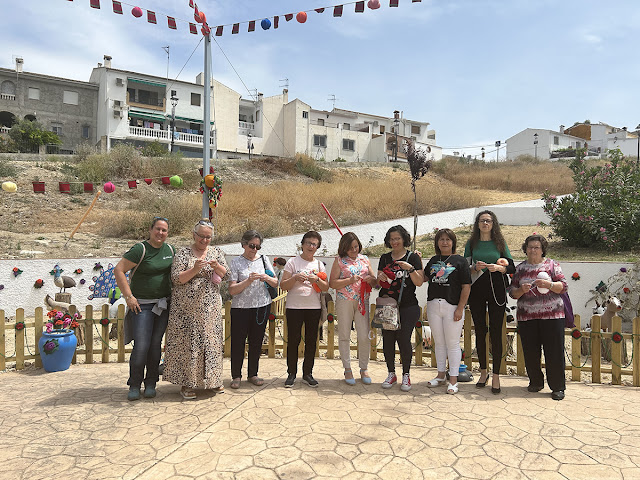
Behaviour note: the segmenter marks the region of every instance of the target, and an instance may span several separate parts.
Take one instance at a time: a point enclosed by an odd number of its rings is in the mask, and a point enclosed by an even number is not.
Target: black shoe
[[[564,391],[555,391],[551,393],[551,398],[558,401],[562,400],[565,398],[565,394]]]
[[[156,396],[156,386],[154,385],[147,385],[145,384],[144,394],[144,398],[155,398]]]
[[[295,374],[289,374],[286,381],[285,382],[285,388],[291,388],[293,387],[296,376]]]
[[[305,383],[311,387],[318,387],[318,383],[313,377],[311,374],[307,374],[309,375],[304,375],[302,378]]]
[[[487,374],[487,377],[486,377],[484,382],[482,382],[478,381],[476,384],[476,388],[484,388],[486,385],[489,379],[489,374]]]
[[[536,393],[540,391],[544,388],[543,386],[539,386],[533,385],[529,384],[531,385],[528,385],[527,389],[529,392]]]
[[[496,395],[501,393],[501,389],[500,387],[496,388],[492,387],[491,390],[492,394],[494,394]]]

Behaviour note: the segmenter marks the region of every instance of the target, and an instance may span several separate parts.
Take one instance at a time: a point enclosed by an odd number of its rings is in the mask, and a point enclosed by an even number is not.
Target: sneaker
[[[292,388],[294,384],[296,376],[295,374],[289,374],[286,381],[285,382],[285,388]]]
[[[141,398],[140,391],[140,387],[136,387],[132,386],[129,389],[128,395],[127,397],[129,401],[133,401],[138,400]]]
[[[389,372],[388,376],[382,384],[382,388],[386,389],[390,388],[395,384],[397,383],[397,377],[395,373],[393,372]]]
[[[306,374],[308,375],[304,375],[302,378],[305,383],[311,387],[318,387],[318,383],[313,377],[311,374]]]
[[[565,394],[564,391],[555,391],[551,393],[551,398],[558,401],[562,400],[565,398]]]
[[[402,383],[400,389],[405,392],[411,390],[411,384],[409,375],[408,373],[403,375]]]
[[[155,398],[156,396],[156,386],[154,385],[145,385],[144,396],[144,398]]]

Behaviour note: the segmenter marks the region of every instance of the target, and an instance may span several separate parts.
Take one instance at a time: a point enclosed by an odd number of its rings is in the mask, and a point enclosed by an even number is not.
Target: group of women
[[[489,381],[486,346],[487,318],[492,358],[491,392],[501,394],[499,374],[503,357],[502,347],[503,321],[508,295],[517,300],[517,314],[531,393],[540,391],[545,385],[540,360],[543,346],[548,380],[554,400],[564,399],[564,305],[561,295],[568,287],[558,263],[546,257],[547,240],[535,234],[528,237],[521,247],[528,258],[516,268],[494,212],[486,210],[478,213],[463,257],[457,254],[457,237],[451,229],[439,229],[434,238],[435,255],[423,267],[421,255],[410,251],[411,237],[400,224],[389,229],[383,242],[390,251],[382,255],[375,274],[357,236],[350,232],[343,235],[328,277],[323,262],[314,256],[323,243],[320,233],[311,230],[302,237],[301,253],[287,261],[280,275],[275,274],[267,257],[259,254],[263,239],[259,232],[249,229],[241,238],[242,254],[227,264],[222,250],[210,244],[214,231],[212,223],[200,220],[193,230],[193,244],[177,251],[165,242],[169,227],[168,219],[155,217],[150,228],[150,239],[133,246],[115,268],[115,277],[128,306],[125,329],[135,341],[130,361],[129,400],[155,397],[163,334],[167,329],[163,379],[180,386],[184,399],[195,399],[200,388],[223,392],[223,333],[221,283],[228,280],[231,303],[231,388],[238,389],[241,383],[245,350],[248,343],[247,381],[257,386],[265,384],[258,375],[259,359],[271,302],[270,290],[278,286],[286,291],[287,343],[287,376],[285,387],[293,387],[298,373],[298,350],[304,325],[304,356],[301,381],[312,387],[318,387],[313,371],[321,309],[321,293],[335,288],[340,356],[344,367],[344,381],[351,386],[357,383],[351,367],[351,328],[357,331],[359,376],[364,385],[372,383],[368,370],[370,328],[368,307],[371,288],[380,286],[379,297],[391,297],[397,301],[399,325],[396,330],[382,330],[384,358],[389,372],[381,387],[387,389],[399,383],[401,391],[411,390],[410,369],[412,354],[411,335],[421,315],[415,288],[428,281],[427,316],[435,345],[437,376],[427,383],[431,388],[446,384],[446,393],[457,394],[461,354],[460,341],[465,307],[468,303],[476,330],[476,347],[481,370],[477,388],[485,387]],[[395,373],[396,343],[399,349],[402,368],[401,382]]]

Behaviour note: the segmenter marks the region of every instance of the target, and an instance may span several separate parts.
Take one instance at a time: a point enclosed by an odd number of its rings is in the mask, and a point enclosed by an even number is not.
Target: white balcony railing
[[[131,126],[129,128],[129,134],[133,137],[139,138],[145,140],[157,140],[163,143],[170,143],[171,139],[170,131]],[[174,143],[179,144],[202,145],[205,137],[202,135],[178,132],[174,142]],[[210,145],[214,145],[213,133],[210,137]]]
[[[12,94],[1,93],[0,95],[0,99],[5,100],[10,100],[15,101],[16,96]]]
[[[256,128],[255,127],[254,123],[239,121],[239,128],[242,129],[252,131]]]
[[[0,128],[0,134],[8,134],[10,130],[10,127],[2,126]]]

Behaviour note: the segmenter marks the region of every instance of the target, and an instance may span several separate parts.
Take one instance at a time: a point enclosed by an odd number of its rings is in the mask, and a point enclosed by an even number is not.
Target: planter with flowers
[[[77,320],[82,317],[77,313],[72,317],[69,313],[53,310],[46,314],[49,318],[44,331],[38,343],[40,355],[44,369],[48,372],[53,372],[62,371],[68,369],[70,365],[77,346],[77,339],[73,330],[79,326]]]

